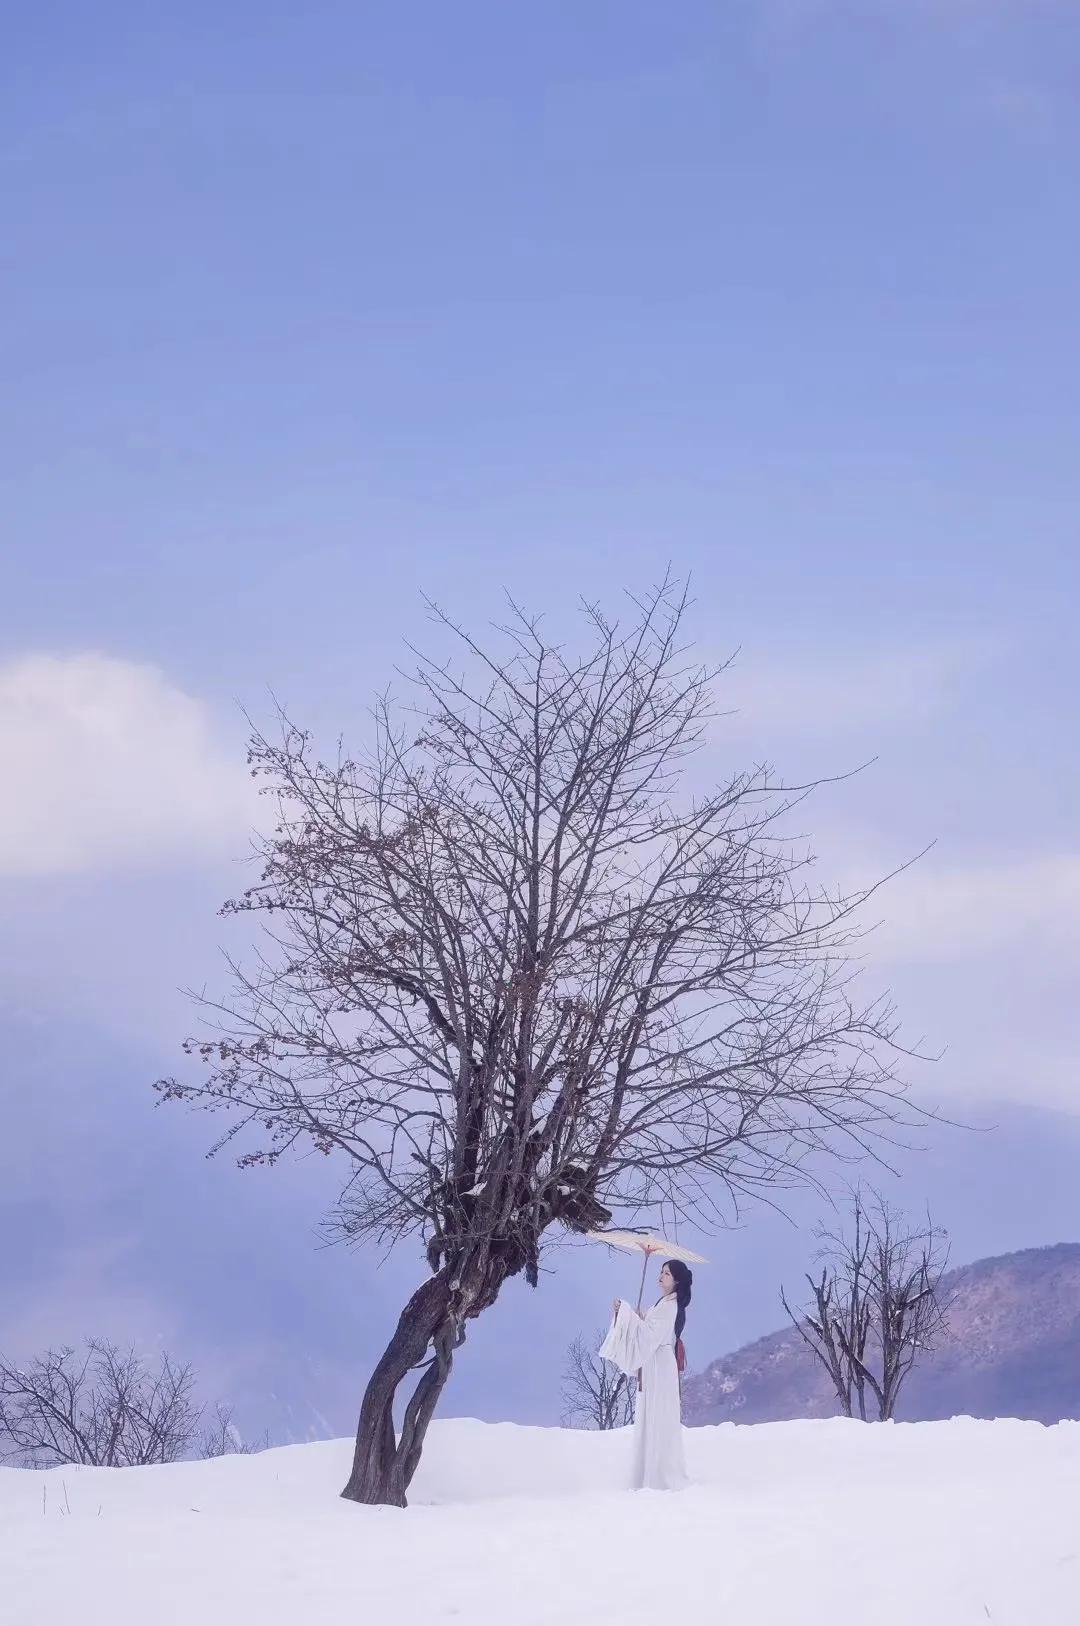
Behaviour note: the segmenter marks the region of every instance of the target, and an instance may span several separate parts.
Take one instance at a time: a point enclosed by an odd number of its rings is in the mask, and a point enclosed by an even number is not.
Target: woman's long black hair
[[[677,1343],[682,1334],[686,1319],[686,1310],[691,1301],[692,1293],[692,1272],[683,1261],[676,1259],[666,1261],[667,1267],[675,1282],[675,1294],[677,1306],[674,1335]]]

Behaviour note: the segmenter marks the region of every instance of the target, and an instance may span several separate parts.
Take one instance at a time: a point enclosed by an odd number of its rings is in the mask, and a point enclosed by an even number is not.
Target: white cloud
[[[735,708],[736,716],[726,719],[724,727],[752,736],[786,734],[827,736],[860,730],[870,725],[919,723],[960,698],[966,681],[985,664],[991,653],[988,643],[965,639],[953,643],[763,660],[740,656],[717,686],[720,709]]]
[[[1069,952],[1080,952],[1080,855],[1058,854],[978,866],[949,869],[923,861],[888,886],[878,898],[883,922],[870,941],[872,957],[896,963],[934,964],[978,960],[1013,945],[1013,952],[1022,952],[1025,944],[1034,940],[1041,955],[1059,957]]]
[[[94,652],[72,655],[30,654],[0,665],[0,760],[4,764],[0,797],[0,875],[27,877],[242,851],[256,804],[240,750],[226,751],[216,738],[208,707],[169,682],[158,669]]]
[[[862,924],[872,929],[855,951],[865,970],[864,992],[890,991],[897,1004],[905,1042],[941,1059],[925,1070],[914,1064],[904,1071],[929,1095],[964,1118],[974,1102],[1013,1102],[1080,1114],[1080,1009],[1074,993],[1080,977],[1080,852],[1051,852],[982,856],[973,861],[945,862],[935,850],[886,884],[865,907]],[[849,841],[846,862],[835,862],[825,870],[853,892],[890,868],[871,839]],[[831,832],[833,855],[845,845]]]

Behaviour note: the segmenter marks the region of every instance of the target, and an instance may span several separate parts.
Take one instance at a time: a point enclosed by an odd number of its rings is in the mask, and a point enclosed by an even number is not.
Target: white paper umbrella
[[[704,1257],[681,1245],[659,1236],[643,1231],[612,1230],[608,1231],[591,1231],[587,1233],[589,1238],[629,1252],[640,1252],[644,1255],[643,1266],[638,1298],[638,1308],[640,1311],[649,1259],[653,1256],[678,1259],[688,1263],[708,1263]]]

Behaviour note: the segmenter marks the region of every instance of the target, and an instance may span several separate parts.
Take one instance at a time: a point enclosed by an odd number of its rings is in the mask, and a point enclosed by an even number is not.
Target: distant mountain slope
[[[896,1415],[903,1420],[932,1420],[963,1414],[979,1417],[1015,1416],[1049,1423],[1080,1416],[1080,1244],[1062,1244],[982,1260],[951,1273],[946,1282],[953,1295],[948,1338],[910,1375]],[[788,1327],[713,1362],[707,1369],[686,1379],[683,1410],[688,1423],[700,1425],[725,1421],[760,1422],[836,1415],[838,1408],[826,1376],[793,1329]]]

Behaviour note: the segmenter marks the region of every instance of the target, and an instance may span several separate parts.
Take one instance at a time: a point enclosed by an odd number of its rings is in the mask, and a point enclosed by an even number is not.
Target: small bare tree
[[[947,1303],[943,1283],[948,1261],[947,1237],[928,1217],[925,1226],[914,1228],[876,1192],[867,1198],[858,1190],[852,1200],[850,1228],[842,1233],[819,1229],[819,1275],[807,1274],[813,1305],[795,1312],[782,1290],[781,1301],[795,1328],[828,1373],[844,1415],[867,1419],[869,1404],[878,1420],[892,1419],[904,1381],[922,1354],[932,1349],[946,1326]]]
[[[230,1455],[251,1455],[270,1448],[271,1440],[268,1430],[258,1441],[245,1441],[235,1424],[231,1408],[219,1403],[214,1410],[212,1420],[204,1427],[199,1444],[199,1455],[204,1459],[214,1459]]]
[[[128,1466],[177,1461],[189,1452],[202,1415],[194,1399],[194,1378],[189,1365],[178,1365],[163,1353],[155,1369],[132,1350],[125,1352],[107,1341],[89,1340],[82,1354],[67,1346],[51,1350],[20,1366],[0,1358],[0,1445],[4,1455],[31,1467],[50,1467],[74,1463],[98,1466]]]
[[[591,1346],[579,1335],[568,1348],[562,1383],[562,1422],[569,1427],[596,1429],[605,1431],[628,1426],[634,1418],[634,1381],[598,1356],[604,1335],[595,1336]]]
[[[785,830],[785,818],[813,787],[784,788],[762,767],[680,799],[680,777],[709,720],[714,672],[689,664],[681,642],[685,595],[667,581],[620,627],[587,607],[591,648],[571,657],[516,609],[495,653],[434,614],[459,641],[473,676],[419,656],[414,721],[382,704],[367,757],[321,762],[308,736],[283,718],[280,742],[254,735],[249,762],[279,806],[279,826],[261,848],[262,878],[224,912],[265,915],[268,947],[247,970],[233,963],[234,995],[209,1009],[210,1031],[186,1047],[206,1068],[201,1078],[159,1080],[160,1094],[236,1115],[221,1145],[246,1128],[260,1138],[240,1163],[272,1163],[305,1141],[350,1170],[338,1220],[348,1239],[421,1237],[431,1273],[408,1302],[364,1393],[347,1498],[403,1506],[429,1423],[469,1324],[519,1271],[535,1286],[541,1249],[552,1226],[582,1232],[620,1216],[708,1221],[738,1196],[791,1183],[821,1149],[861,1151],[897,1117],[895,1025],[887,1003],[857,999],[846,955],[866,892],[843,897],[810,884],[810,858]],[[415,1386],[395,1426],[395,1397],[408,1380]]]

